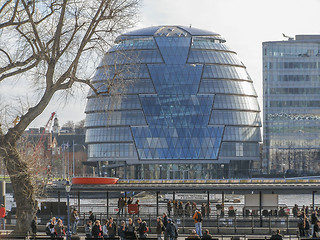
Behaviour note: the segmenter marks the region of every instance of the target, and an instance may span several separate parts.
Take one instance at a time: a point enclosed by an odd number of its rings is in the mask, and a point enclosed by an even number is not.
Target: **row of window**
[[[227,142],[222,142],[221,149],[219,155],[221,157],[255,157],[259,156],[259,144],[257,143],[247,143]]]
[[[214,105],[214,109],[232,109],[245,110],[260,111],[257,99],[254,97],[241,96],[223,95],[217,95],[215,96]]]
[[[320,114],[303,114],[287,113],[283,113],[279,112],[281,113],[266,114],[266,120],[286,120],[303,121],[319,121],[320,119]]]
[[[125,125],[147,125],[142,110],[133,110],[129,111],[116,111],[112,112],[96,113],[91,113],[86,115],[85,126],[86,127],[113,126],[120,125],[124,126]]]
[[[243,66],[242,62],[238,59],[236,53],[218,51],[206,50],[191,50],[189,54],[188,61],[188,63],[200,63],[223,64],[238,65]]]
[[[316,95],[320,94],[320,85],[319,88],[270,88],[270,94],[318,94]]]
[[[261,126],[261,122],[260,115],[258,112],[254,112],[236,111],[217,110],[213,110],[211,116],[210,120],[210,124],[215,125],[238,125],[257,126]]]
[[[282,82],[283,81],[288,82],[286,81],[301,82],[309,81],[316,82],[314,81],[319,82],[320,80],[320,75],[277,75],[276,78],[277,83],[278,81]]]
[[[126,51],[108,52],[105,56],[101,63],[100,67],[107,65],[121,64],[125,64],[152,63],[163,63],[163,60],[160,53],[158,49],[153,49],[149,50],[142,50],[130,51]]]
[[[270,107],[282,107],[280,108],[287,107],[293,107],[291,108],[298,107],[320,107],[320,102],[319,100],[313,101],[304,100],[306,101],[301,100],[297,101],[291,100],[287,100],[283,101],[270,101]]]
[[[121,65],[115,64],[117,65],[107,66],[102,66],[98,68],[97,69],[94,77],[93,78],[92,82],[101,81],[105,81],[109,79],[137,79],[150,78],[146,64],[135,64]]]
[[[257,96],[252,82],[242,81],[222,80],[203,79],[200,84],[199,91],[199,93],[203,93],[222,94],[231,94],[248,95]]]
[[[245,68],[241,67],[230,66],[218,65],[205,65],[204,68],[202,77],[205,78],[213,78],[232,79],[236,79],[251,80]]]
[[[223,141],[248,141],[259,142],[261,141],[261,137],[260,128],[258,127],[240,127],[226,126],[225,129],[223,137]]]
[[[131,142],[133,141],[130,129],[129,127],[110,127],[108,128],[96,128],[92,129],[92,128],[87,129],[86,134],[86,142]]]
[[[270,69],[316,69],[320,68],[320,62],[268,62],[266,65],[267,68]]]
[[[105,111],[109,110],[110,111],[114,110],[127,109],[141,109],[141,106],[138,95],[127,95],[123,96],[119,95],[120,96],[114,96],[110,97],[108,96],[93,98],[89,98],[87,102],[85,113],[86,111],[86,113],[94,111]]]
[[[284,42],[282,43],[277,44],[273,43],[270,43],[270,45],[267,43],[262,44],[267,47],[264,48],[264,55],[267,56],[284,57],[288,56],[289,57],[302,55],[315,56],[320,53],[320,48],[319,44],[315,43],[305,43],[307,42],[301,43],[292,43],[284,44]]]
[[[113,158],[120,158],[124,159],[133,158],[137,159],[137,153],[135,147],[133,143],[107,143],[103,144],[89,144],[88,149],[89,154],[89,158],[110,158],[111,161],[112,159]]]
[[[207,49],[218,50],[231,51],[231,50],[227,45],[223,44],[220,43],[220,40],[209,38],[197,37],[193,37],[192,39],[191,48],[196,49]]]
[[[145,49],[150,49],[157,48],[156,43],[155,45],[154,38],[152,37],[143,37],[141,38],[124,40],[117,44],[112,47],[109,51],[110,52],[122,50],[126,50]]]

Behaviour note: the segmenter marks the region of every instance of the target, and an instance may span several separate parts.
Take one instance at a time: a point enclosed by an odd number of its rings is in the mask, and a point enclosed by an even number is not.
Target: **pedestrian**
[[[168,218],[166,213],[163,213],[163,217],[162,220],[164,227],[164,240],[168,240],[168,236],[166,230],[166,229],[168,222]]]
[[[55,237],[55,232],[54,228],[57,222],[56,223],[56,218],[54,217],[47,223],[45,231],[48,236],[51,236],[51,239],[54,239]]]
[[[165,228],[163,223],[161,219],[161,217],[157,217],[157,221],[156,232],[158,240],[162,240],[162,232],[163,232]]]
[[[73,209],[72,213],[70,217],[71,229],[71,233],[73,234],[77,234],[77,226],[79,221],[79,217],[78,213],[76,209]]]
[[[118,234],[120,238],[120,240],[125,240],[126,238],[126,231],[127,229],[125,221],[121,221],[121,224],[118,230]]]
[[[198,210],[196,210],[194,215],[193,216],[194,221],[196,230],[196,232],[201,238],[202,236],[202,215],[200,211]]]
[[[212,238],[211,234],[210,234],[208,229],[206,229],[204,233],[202,238],[200,239],[205,240],[211,240]]]
[[[147,237],[148,229],[147,225],[145,221],[141,221],[143,220],[140,218],[138,218],[137,221],[139,225],[137,231],[139,234],[140,239],[145,239]]]
[[[91,238],[92,236],[92,221],[90,220],[88,220],[86,226],[85,225],[85,230],[86,238]]]
[[[305,223],[304,214],[300,212],[299,214],[298,212],[299,215],[297,224],[299,229],[299,233],[300,237],[306,236],[305,235],[305,230],[304,232],[305,227]]]
[[[169,218],[167,222],[166,231],[167,235],[169,239],[170,240],[175,240],[175,233],[176,231],[175,226],[172,221],[173,220]]]
[[[201,208],[201,213],[204,218],[206,211],[206,207],[205,203],[202,203]]]
[[[319,236],[319,229],[320,231],[319,225],[320,223],[318,219],[315,225],[314,224],[314,229],[312,237],[315,238],[319,238],[320,234]]]
[[[181,217],[183,214],[183,205],[182,201],[179,202],[178,211],[178,215]]]
[[[199,235],[197,234],[196,230],[193,229],[191,232],[191,234],[186,238],[189,239],[195,240],[200,239]]]
[[[185,205],[185,215],[186,217],[190,217],[191,213],[191,206],[189,200]]]
[[[119,216],[123,216],[124,210],[125,205],[126,203],[123,197],[121,197],[120,199],[119,197],[118,204],[118,214]]]
[[[95,217],[92,211],[89,211],[89,221],[90,219],[92,223],[95,223],[96,218]]]
[[[210,202],[209,201],[206,205],[206,213],[207,217],[209,217],[211,212]]]
[[[103,234],[101,225],[99,220],[96,220],[94,225],[92,227],[92,236],[95,240],[96,239],[102,238]]]
[[[318,220],[316,211],[312,211],[311,218],[311,234],[313,237],[314,233],[314,229],[316,223],[317,225],[317,220]]]
[[[37,218],[35,215],[31,223],[31,228],[32,238],[36,239],[35,238],[37,233]]]
[[[5,224],[6,210],[4,204],[1,204],[0,207],[0,228],[2,224],[2,229],[5,230]]]
[[[129,218],[128,221],[128,223],[126,231],[126,239],[137,239],[136,235],[136,231],[135,224],[133,222],[132,218]]]
[[[112,217],[110,217],[109,220],[107,227],[108,231],[108,237],[113,238],[116,236],[117,232],[117,226]]]
[[[106,238],[107,238],[108,234],[108,229],[107,228],[108,224],[108,220],[105,220],[105,222],[103,226],[102,227],[103,237]]]
[[[172,207],[170,199],[167,204],[168,217],[169,216],[171,215]]]
[[[270,238],[270,240],[282,240],[283,239],[281,234],[280,233],[280,229],[277,229],[274,233]]]
[[[55,226],[54,227],[55,237],[58,238],[63,238],[65,234],[65,231],[63,223],[61,219],[58,219],[58,220]]]

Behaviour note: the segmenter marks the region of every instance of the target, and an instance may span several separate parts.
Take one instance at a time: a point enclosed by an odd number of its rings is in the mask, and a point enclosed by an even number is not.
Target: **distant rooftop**
[[[320,35],[318,34],[310,34],[302,35],[304,34],[296,35],[295,34],[295,38],[294,38],[290,36],[286,36],[284,33],[283,36],[286,39],[279,41],[267,41],[263,43],[293,43],[302,42],[307,43],[305,42],[314,43],[320,43]]]

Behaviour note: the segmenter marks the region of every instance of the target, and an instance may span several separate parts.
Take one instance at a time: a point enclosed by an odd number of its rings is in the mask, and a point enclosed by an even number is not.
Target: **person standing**
[[[103,237],[106,238],[107,238],[108,234],[108,229],[107,228],[108,224],[108,220],[105,220],[105,222],[103,226],[102,227]]]
[[[6,210],[4,204],[1,204],[0,209],[0,228],[2,224],[2,229],[5,230],[5,224]]]
[[[280,229],[277,229],[274,233],[270,238],[270,240],[282,240],[283,239],[281,234],[280,233]]]
[[[170,240],[175,240],[175,235],[176,231],[175,226],[172,221],[173,220],[169,218],[167,222],[166,231],[167,235],[169,239]]]
[[[168,218],[166,213],[163,213],[163,217],[162,220],[164,227],[164,240],[168,240],[168,236],[166,230],[166,229],[168,222]]]
[[[63,238],[63,237],[65,234],[65,232],[62,220],[60,219],[58,219],[57,223],[54,227],[55,237],[58,238]]]
[[[92,223],[95,223],[96,218],[95,217],[92,211],[89,211],[89,221],[90,219]]]
[[[88,220],[86,226],[85,225],[85,230],[86,238],[91,238],[92,236],[92,221],[90,220]]]
[[[169,216],[170,216],[172,210],[172,206],[171,201],[170,199],[167,204],[168,217]]]
[[[127,229],[125,221],[121,221],[121,224],[118,230],[118,234],[120,238],[120,240],[125,240],[126,238],[126,231]]]
[[[163,232],[165,228],[164,229],[164,225],[161,219],[161,217],[157,217],[157,221],[156,232],[158,240],[162,240],[162,232]]]
[[[32,238],[36,239],[35,238],[37,233],[37,217],[35,216],[32,221],[31,224],[31,228]]]
[[[95,240],[96,239],[102,238],[103,233],[102,230],[101,225],[99,220],[96,220],[94,226],[92,228],[92,236]]]
[[[108,237],[113,238],[116,236],[117,232],[117,226],[115,222],[114,222],[112,217],[110,217],[109,220],[109,222],[107,226],[108,232]]]
[[[198,210],[196,210],[193,216],[194,222],[195,224],[196,232],[201,238],[202,236],[202,215],[200,211]]]
[[[140,218],[138,218],[137,221],[139,225],[137,231],[139,234],[140,239],[145,239],[147,236],[148,229],[147,225],[145,221],[141,221],[143,220]]]
[[[129,217],[128,222],[128,223],[126,231],[126,239],[137,239],[136,235],[136,231],[135,226],[131,217],[130,219]]]
[[[77,227],[79,219],[79,217],[78,213],[76,209],[73,209],[73,211],[70,218],[71,226],[71,233],[73,234],[77,234]]]

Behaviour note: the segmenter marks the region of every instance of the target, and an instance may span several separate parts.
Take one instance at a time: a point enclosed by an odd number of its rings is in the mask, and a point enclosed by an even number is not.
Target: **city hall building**
[[[319,174],[320,170],[319,160],[320,158],[320,146],[319,142],[320,126],[320,35],[296,35],[294,39],[289,37],[286,41],[269,41],[263,43],[263,74],[264,108],[264,141],[265,165],[270,173],[280,173],[287,176],[300,175]]]
[[[114,45],[105,55],[92,80],[97,92],[90,90],[86,109],[86,142],[88,146],[89,162],[100,162],[108,176],[117,176],[121,178],[154,179],[203,179],[248,177],[253,163],[260,161],[259,144],[261,137],[260,129],[261,123],[256,91],[243,63],[239,60],[236,53],[225,44],[225,39],[216,33],[191,27],[171,26],[158,26],[137,30],[120,35],[116,40]]]

